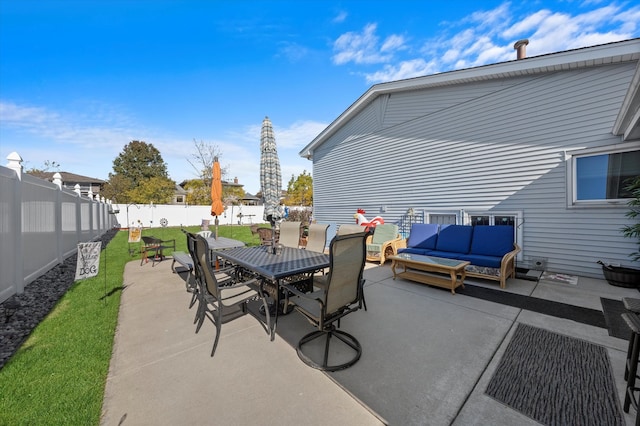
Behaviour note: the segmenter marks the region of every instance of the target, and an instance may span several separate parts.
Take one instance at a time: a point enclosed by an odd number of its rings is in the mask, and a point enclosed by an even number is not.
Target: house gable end
[[[298,153],[302,156],[310,159],[316,149],[330,138],[349,122],[378,97],[385,94],[396,94],[406,91],[413,91],[430,87],[449,86],[481,81],[498,80],[520,76],[529,76],[543,73],[556,72],[626,62],[634,62],[640,59],[640,39],[635,39],[537,56],[524,59],[460,70],[446,72],[438,74],[378,84],[373,86]]]
[[[567,207],[567,151],[620,144],[620,137],[612,134],[611,130],[636,71],[636,62],[618,62],[611,64],[507,78],[500,81],[482,81],[445,88],[437,87],[416,91],[404,100],[422,109],[420,113],[414,111],[403,120],[399,113],[394,125],[381,128],[362,128],[360,134],[335,134],[313,150],[314,216],[320,221],[348,220],[357,207],[364,209],[372,216],[380,213],[388,223],[397,222],[409,208],[429,213],[443,212],[457,216],[459,220],[478,212],[521,212],[525,222],[517,231],[523,233],[523,264],[535,257],[549,259],[550,266],[569,273],[596,277],[600,272],[593,258],[623,259],[628,247],[618,231],[624,218],[622,205],[596,209]],[[436,93],[451,93],[453,98],[461,88],[479,94],[465,100],[461,93],[458,101],[443,101],[440,108],[421,105],[434,101]],[[383,123],[388,124],[402,98],[403,92],[390,95]],[[626,147],[638,149],[637,142],[625,143]]]

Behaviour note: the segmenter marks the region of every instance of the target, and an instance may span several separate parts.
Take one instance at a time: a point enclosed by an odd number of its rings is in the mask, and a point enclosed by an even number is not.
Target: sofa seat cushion
[[[405,253],[414,254],[425,255],[429,256],[432,251],[433,250],[422,249],[420,248],[409,247],[405,248],[402,248],[398,249],[398,253]]]
[[[501,264],[502,257],[471,254],[461,254],[457,259],[470,261],[472,265],[487,267],[496,268],[500,268]]]
[[[473,227],[464,225],[442,225],[438,237],[436,244],[436,250],[446,252],[456,253],[460,254],[469,253],[473,231]]]
[[[416,248],[435,249],[438,236],[439,224],[421,224],[417,223],[412,225],[407,243],[407,247]]]
[[[459,259],[464,254],[452,252],[445,251],[433,250],[431,252],[430,250],[428,256],[438,257],[442,258],[453,259]]]
[[[496,226],[478,225],[474,227],[470,253],[479,255],[494,256],[502,257],[506,254],[514,249],[514,232],[513,227],[501,225]]]

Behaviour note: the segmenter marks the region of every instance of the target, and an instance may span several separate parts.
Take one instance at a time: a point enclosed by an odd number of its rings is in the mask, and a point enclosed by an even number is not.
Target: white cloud
[[[375,24],[369,24],[362,33],[345,33],[334,43],[334,63],[339,65],[349,62],[366,65],[383,64],[379,69],[361,73],[368,83],[376,83],[517,59],[513,46],[518,39],[528,38],[527,55],[534,56],[639,37],[640,5],[625,8],[626,4],[595,2],[582,3],[573,13],[555,12],[548,8],[533,10],[530,4],[505,2],[493,9],[475,12],[455,22],[445,22],[441,24],[442,31],[431,39],[422,42],[422,46],[411,46],[408,38],[399,35],[386,38],[393,56],[378,46]],[[420,52],[421,58],[411,57],[409,52]]]
[[[469,29],[466,29],[453,37],[448,44],[448,48],[447,49],[442,56],[442,61],[445,63],[451,63],[457,61],[461,56],[465,54],[467,46],[471,44],[475,38],[475,34],[473,30]],[[427,53],[429,52],[423,48],[423,52]],[[446,43],[443,39],[441,43]]]
[[[438,71],[434,62],[427,62],[422,59],[415,59],[413,60],[405,61],[401,62],[397,65],[385,65],[383,69],[373,73],[365,74],[367,82],[371,84],[386,81],[390,81],[404,79],[431,74]]]
[[[5,102],[0,102],[0,125],[8,127],[15,127],[29,129],[41,128],[48,123],[54,121],[58,121],[59,117],[57,115],[47,111],[43,108],[35,107],[20,106],[13,103]]]
[[[281,128],[277,126],[274,126],[274,132],[276,136],[276,142],[279,148],[292,149],[297,153],[327,127],[328,124],[312,121],[296,121],[286,128]]]
[[[604,22],[609,22],[615,18],[616,14],[620,9],[619,7],[612,5],[607,6],[593,10],[577,16],[573,19],[578,23],[586,30],[593,30],[599,25]]]
[[[148,129],[141,132],[124,115],[103,106],[101,113],[92,114],[90,119],[38,106],[26,106],[0,100],[0,126],[3,136],[1,148],[4,156],[15,150],[25,161],[25,168],[40,167],[47,161],[54,161],[60,164],[60,170],[106,180],[112,169],[112,161],[119,155],[126,144],[132,140],[142,140],[154,145],[160,152],[171,178],[179,183],[197,177],[197,172],[188,161],[195,151],[193,137],[167,134],[164,129]],[[245,185],[245,190],[253,194],[259,191],[260,123],[213,138],[203,135],[201,141],[218,147],[221,153],[221,163],[228,173],[224,178],[231,180],[237,177],[240,184]],[[312,163],[298,156],[298,152],[325,128],[328,124],[309,120],[302,120],[283,127],[274,122],[274,130],[282,171],[284,188],[292,175],[299,175],[305,170],[311,173]]]
[[[39,138],[45,138],[58,143],[67,143],[81,146],[85,148],[107,148],[122,147],[126,141],[140,138],[134,136],[140,132],[134,129],[128,120],[122,120],[121,115],[117,114],[111,116],[93,117],[89,120],[87,116],[82,116],[49,110],[43,107],[24,106],[9,102],[0,101],[0,128],[25,132]],[[101,122],[95,123],[97,117]]]
[[[510,2],[505,2],[494,9],[487,11],[481,11],[475,12],[461,22],[470,22],[476,26],[476,28],[488,31],[489,32],[495,32],[498,28],[502,27],[512,19],[513,15],[510,9]]]
[[[307,120],[296,121],[287,127],[283,127],[272,120],[273,129],[277,148],[279,151],[283,149],[294,149],[298,152],[305,146],[323,130],[327,127],[328,123],[323,123]],[[260,124],[250,125],[240,133],[234,134],[234,138],[243,140],[249,143],[253,141],[257,144],[258,148],[260,143],[261,123]]]
[[[507,39],[520,36],[525,35],[537,27],[546,19],[551,15],[551,12],[545,9],[534,13],[517,22],[508,28],[502,33],[502,37]]]
[[[303,59],[308,54],[309,50],[305,47],[296,43],[285,42],[287,43],[283,43],[279,50],[279,54],[287,58],[291,62],[297,62]]]
[[[358,64],[368,64],[385,63],[391,60],[396,51],[404,48],[404,37],[397,35],[392,35],[387,37],[381,46],[379,42],[379,38],[376,34],[377,24],[372,23],[366,25],[361,32],[348,32],[341,35],[335,40],[333,48],[334,52],[333,61],[335,64],[340,65],[350,62]]]
[[[607,33],[599,33],[585,34],[580,36],[576,42],[574,46],[570,46],[570,48],[576,48],[595,45],[604,44],[621,40],[628,38],[628,36],[619,33],[609,32]]]
[[[347,12],[343,11],[340,11],[332,20],[333,23],[341,23],[345,21],[348,15]]]
[[[477,66],[489,63],[503,62],[510,59],[513,59],[513,50],[512,46],[497,46],[492,43],[489,43],[484,46],[484,48],[478,55],[476,60],[472,64],[472,66]]]
[[[615,17],[615,21],[621,22],[621,26],[620,31],[625,34],[634,34],[638,28],[638,26],[640,23],[640,7],[636,7],[627,11],[622,11]]]
[[[380,49],[381,52],[400,50],[404,48],[405,40],[403,36],[397,35],[391,35],[385,40]]]

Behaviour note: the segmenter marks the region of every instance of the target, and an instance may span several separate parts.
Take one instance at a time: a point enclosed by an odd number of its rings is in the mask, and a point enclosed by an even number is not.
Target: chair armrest
[[[159,241],[160,245],[162,245],[166,248],[172,248],[175,252],[176,246],[176,240],[174,239],[170,239],[172,240],[161,240]]]
[[[407,239],[399,238],[399,239],[394,241],[394,247],[396,251],[401,248],[406,248],[407,246]]]
[[[217,281],[218,281],[219,287],[234,287],[238,281],[238,276],[237,265],[227,267],[218,269],[213,271]],[[251,280],[250,278],[247,282]]]
[[[223,285],[223,283],[222,282],[218,282],[218,288],[222,290],[226,289],[230,289],[238,287],[247,286],[258,286],[258,279],[254,278],[244,281],[236,281],[231,285]],[[228,277],[231,279],[229,280],[233,280],[233,277]],[[226,280],[228,283],[229,279]]]
[[[385,241],[382,245],[381,243],[381,253],[384,253],[387,248],[390,247],[394,250],[395,250],[395,241],[397,240],[387,240],[389,241]]]
[[[521,250],[517,244],[514,244],[514,250],[505,254],[502,258],[501,263],[501,267],[504,268],[509,262],[513,260],[513,259]]]
[[[282,287],[289,291],[289,292],[294,294],[298,296],[304,297],[308,297],[307,293],[305,293],[297,289],[294,285],[290,284],[286,284],[281,286]]]
[[[521,251],[520,247],[516,244],[514,244],[514,250],[505,254],[501,261],[500,271],[501,283],[501,287],[503,287],[504,280],[511,275],[515,276],[515,256]]]
[[[323,305],[323,300],[319,298],[311,296],[318,293],[319,292],[305,293],[297,289],[294,285],[290,284],[287,284],[282,286],[283,287],[291,293],[295,295],[309,300],[313,300],[317,301],[320,305]],[[288,294],[286,298],[286,299],[288,303]]]
[[[371,244],[373,238],[373,234],[368,234],[365,241],[365,245],[367,244]]]
[[[214,271],[216,274],[221,273],[229,275],[235,275],[237,268],[238,267],[234,265],[229,267],[221,268],[219,269]]]

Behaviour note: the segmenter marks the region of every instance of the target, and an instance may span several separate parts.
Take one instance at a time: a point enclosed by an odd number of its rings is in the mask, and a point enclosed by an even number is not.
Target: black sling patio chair
[[[307,251],[308,250],[323,253],[325,252],[325,249],[327,230],[330,224],[326,223],[321,224],[319,223],[313,223],[309,225],[308,238],[307,243],[305,247]]]
[[[321,289],[311,293],[303,293],[291,285],[284,286],[294,296],[288,296],[286,302],[290,304],[318,329],[302,337],[297,346],[297,353],[301,360],[314,368],[327,371],[336,371],[350,367],[358,361],[362,352],[362,347],[355,337],[339,329],[341,318],[361,308],[362,293],[360,289],[365,261],[365,233],[337,235],[332,241],[330,247],[330,262],[329,271],[324,275],[314,275],[314,286]],[[334,349],[337,343],[343,342],[335,351],[330,351],[330,344],[334,336],[338,342],[333,344]]]
[[[144,263],[148,263],[150,257],[152,260],[152,268],[158,262],[162,261],[165,257],[164,251],[168,249],[175,251],[175,239],[169,240],[164,240],[151,236],[142,236],[141,253],[141,267]]]
[[[372,231],[367,231],[367,229],[361,225],[347,224],[340,224],[336,232],[336,235],[359,234],[364,234],[365,242],[365,248],[366,246],[366,239],[371,235]],[[360,307],[364,307],[364,310],[367,311],[366,298],[365,300],[364,291],[365,279],[363,278],[360,283],[360,287],[359,290],[361,294],[360,303]],[[317,281],[314,285],[321,287],[324,285],[322,281]]]
[[[205,239],[201,236],[196,236],[194,250],[196,257],[196,265],[198,269],[200,288],[198,292],[198,311],[196,315],[197,324],[196,333],[199,331],[205,319],[209,319],[216,327],[216,334],[211,353],[213,358],[218,344],[222,324],[229,322],[248,313],[255,317],[270,337],[271,331],[270,315],[261,316],[248,307],[248,303],[261,301],[263,306],[268,309],[266,296],[262,289],[259,281],[255,278],[245,279],[237,273],[234,267],[216,271],[212,263],[211,253]]]
[[[189,306],[190,310],[196,302],[198,298],[201,284],[201,277],[199,271],[199,269],[196,264],[197,262],[197,258],[195,251],[196,235],[188,232],[185,232],[187,240],[187,245],[188,251],[193,263],[193,268],[189,272],[188,278],[186,282],[186,286],[187,292],[191,293],[192,297]]]

